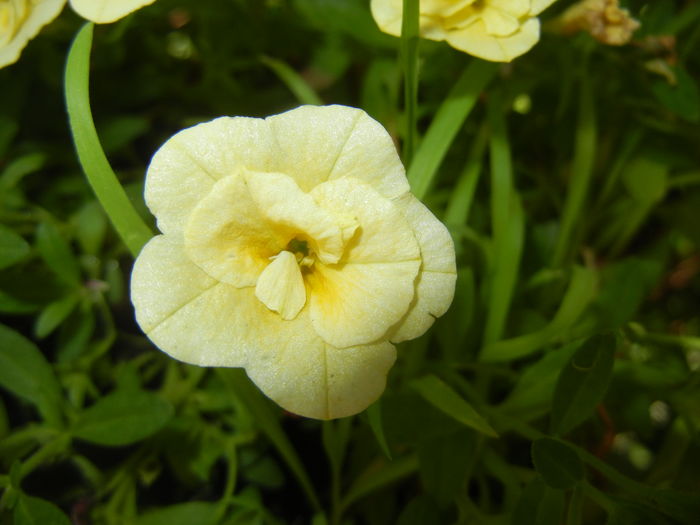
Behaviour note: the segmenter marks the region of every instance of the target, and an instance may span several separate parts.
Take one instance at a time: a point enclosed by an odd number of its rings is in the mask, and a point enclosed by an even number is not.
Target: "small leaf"
[[[565,434],[588,418],[591,413],[604,396],[611,378],[613,368],[616,345],[616,338],[610,334],[594,336],[585,342],[561,371],[554,392],[552,405],[551,428],[553,434],[560,435]]]
[[[425,399],[430,403],[454,419],[465,425],[491,437],[499,437],[495,431],[483,417],[479,415],[473,407],[449,386],[438,378],[432,375],[427,375],[413,382],[412,385],[420,394]]]
[[[560,525],[564,507],[564,494],[562,491],[549,488],[539,476],[535,478],[526,486],[521,495],[512,514],[510,525]]]
[[[155,394],[130,388],[118,390],[101,399],[84,411],[72,429],[73,435],[79,439],[106,446],[118,446],[127,445],[143,439],[159,431],[171,417],[173,412],[172,405]]]
[[[202,502],[189,502],[161,508],[143,514],[135,520],[134,525],[215,525],[218,521],[217,510],[218,512],[218,505],[214,503]]]
[[[37,318],[34,330],[37,338],[43,338],[47,336],[68,317],[78,303],[79,297],[76,293],[72,293],[49,304],[40,314]]]
[[[65,284],[76,286],[80,285],[80,272],[78,264],[70,247],[59,231],[56,226],[51,223],[45,222],[39,225],[36,236],[37,248],[41,256],[53,273],[57,275]]]
[[[382,418],[381,403],[381,398],[368,407],[365,412],[369,423],[376,440],[385,456],[390,460],[392,459],[391,453],[385,436]]]
[[[14,509],[14,525],[71,525],[69,518],[56,506],[52,503],[42,499],[21,494],[17,503]]]
[[[10,266],[20,261],[27,256],[30,251],[30,246],[25,240],[11,229],[0,224],[0,269]]]
[[[700,119],[700,90],[693,78],[686,70],[679,67],[672,68],[676,78],[676,85],[669,84],[665,79],[659,79],[652,83],[651,90],[658,100],[672,112],[689,121],[696,122]]]
[[[36,405],[43,417],[52,424],[59,424],[61,419],[60,412],[60,405],[62,401],[61,389],[51,367],[39,349],[30,341],[4,325],[0,325],[0,385],[7,389],[16,395]]]
[[[548,486],[557,489],[567,489],[571,488],[584,478],[584,471],[582,461],[576,452],[570,447],[562,442],[549,438],[542,438],[532,443],[532,458],[535,468]]]
[[[104,211],[96,201],[91,201],[81,208],[79,212],[74,216],[73,221],[76,227],[76,235],[82,249],[86,254],[97,255],[105,237],[108,225]]]
[[[668,173],[669,169],[667,165],[644,157],[640,157],[631,161],[626,167],[622,173],[622,180],[628,192],[637,202],[647,204],[652,204],[662,200],[667,191],[668,183]]]

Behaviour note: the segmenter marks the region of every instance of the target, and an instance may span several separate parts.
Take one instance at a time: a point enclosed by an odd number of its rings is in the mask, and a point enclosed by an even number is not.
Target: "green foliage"
[[[86,25],[68,9],[26,46],[20,61],[0,72],[0,524],[263,524],[368,525],[428,523],[542,525],[637,524],[696,525],[700,511],[700,309],[700,124],[700,6],[693,2],[627,0],[623,3],[642,24],[629,46],[607,47],[586,34],[561,35],[554,20],[575,0],[559,0],[543,13],[541,42],[510,64],[495,64],[468,57],[442,42],[417,39],[416,1],[402,1],[413,15],[401,40],[378,31],[366,0],[160,0],[114,24]],[[286,413],[267,400],[241,370],[209,370],[176,362],[155,349],[134,323],[127,290],[132,257],[152,234],[152,219],[143,202],[143,177],[151,155],[173,132],[220,115],[267,116],[302,103],[346,104],[364,108],[390,131],[405,162],[412,190],[449,226],[457,252],[458,278],[453,306],[424,337],[401,345],[383,397],[360,416],[329,422],[309,421]]]

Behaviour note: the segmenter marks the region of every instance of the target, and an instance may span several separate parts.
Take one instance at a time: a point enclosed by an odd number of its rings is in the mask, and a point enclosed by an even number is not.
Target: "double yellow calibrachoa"
[[[420,0],[420,32],[423,37],[439,41],[445,41],[453,47],[468,54],[491,61],[508,62],[530,50],[540,38],[540,24],[536,16],[556,0]],[[398,36],[401,34],[403,0],[371,0],[371,9],[376,22],[382,31]]]
[[[138,256],[132,274],[131,293],[138,323],[158,347],[179,360],[203,366],[243,367],[260,389],[285,409],[304,416],[321,419],[344,417],[362,411],[380,395],[396,356],[394,344],[423,334],[452,302],[456,276],[454,247],[447,229],[411,193],[392,140],[380,124],[358,109],[341,106],[305,106],[265,119],[226,116],[182,131],[166,142],[154,156],[147,172],[145,196],[163,234],[153,238]]]

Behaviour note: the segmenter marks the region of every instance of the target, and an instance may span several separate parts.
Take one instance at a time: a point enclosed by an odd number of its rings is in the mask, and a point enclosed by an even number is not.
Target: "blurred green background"
[[[68,9],[25,48],[19,63],[0,70],[0,482],[0,522],[22,524],[388,524],[698,524],[700,510],[700,3],[688,0],[632,0],[622,3],[642,25],[627,46],[604,46],[586,33],[559,35],[551,22],[574,1],[559,0],[541,16],[544,28],[540,44],[510,64],[488,65],[438,42],[420,41],[416,155],[404,160],[427,205],[448,225],[457,246],[459,277],[453,308],[421,339],[402,344],[383,398],[364,414],[322,423],[289,415],[265,399],[238,370],[207,370],[175,362],[153,347],[136,326],[127,294],[131,259],[93,195],[75,155],[64,104],[63,71],[70,42],[84,22]],[[154,150],[179,129],[223,115],[268,116],[314,100],[360,107],[382,123],[402,146],[407,126],[399,40],[378,31],[365,0],[160,0],[114,24],[96,27],[91,62],[91,107],[103,148],[138,210],[153,225],[141,197],[145,169]]]

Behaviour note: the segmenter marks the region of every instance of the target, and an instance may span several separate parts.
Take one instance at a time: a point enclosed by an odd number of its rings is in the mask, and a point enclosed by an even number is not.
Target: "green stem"
[[[116,230],[134,257],[138,254],[142,247],[154,234],[137,213],[111,167],[100,144],[92,116],[89,99],[89,76],[90,54],[94,24],[86,23],[78,33],[69,51],[65,74],[65,94],[70,126],[80,163],[94,192],[110,219]]]
[[[419,33],[419,0],[403,0],[403,9],[401,43],[401,60],[404,76],[404,91],[405,123],[406,127],[403,148],[403,159],[405,164],[410,166],[413,156],[417,134],[416,127],[417,116],[416,118],[418,82],[418,55]]]
[[[455,137],[478,100],[481,93],[495,75],[498,66],[491,62],[475,59],[469,63],[440,106],[409,166],[407,176],[413,193],[418,199],[423,199],[436,176],[439,167]]]

